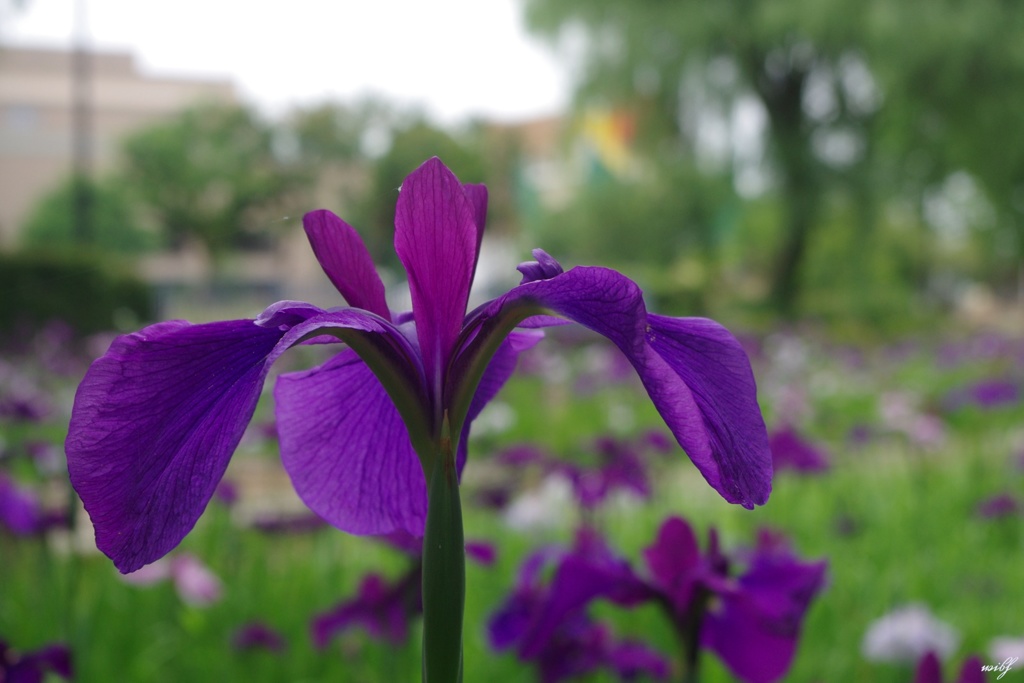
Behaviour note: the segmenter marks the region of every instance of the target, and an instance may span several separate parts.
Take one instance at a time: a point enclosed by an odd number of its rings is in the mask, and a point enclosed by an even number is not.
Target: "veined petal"
[[[472,342],[460,353],[456,364],[469,368],[488,345],[526,318],[552,312],[583,325],[613,341],[632,363],[667,426],[710,485],[728,501],[750,508],[767,500],[771,487],[771,457],[767,445],[767,433],[756,399],[756,388],[749,362],[739,343],[723,328],[710,320],[670,318],[648,314],[639,287],[625,276],[605,268],[579,267],[546,279],[527,281],[474,313],[474,322],[482,327]]]
[[[97,546],[113,560],[120,572],[129,573],[165,555],[189,532],[207,505],[254,411],[268,367],[267,359],[285,334],[282,330],[261,328],[248,319],[196,325],[178,321],[157,324],[136,333],[116,338],[107,353],[92,364],[77,392],[65,446],[70,478],[95,526]]]
[[[395,228],[395,246],[397,254],[408,274],[417,334],[427,378],[434,395],[439,399],[442,378],[451,352],[462,326],[477,257],[478,231],[476,221],[477,209],[456,177],[439,159],[433,157],[408,176],[402,186],[396,207]]]
[[[372,312],[387,320],[392,320],[385,298],[385,289],[363,240],[353,228],[340,218],[328,210],[318,210],[306,214],[303,218],[304,228],[314,253],[325,273],[350,306]]]
[[[265,326],[248,319],[195,325],[182,321],[161,323],[116,339],[106,354],[93,363],[78,389],[65,446],[71,480],[95,526],[97,546],[126,574],[165,555],[190,531],[210,500],[255,409],[269,367],[287,348],[324,333],[340,337],[377,365],[397,395],[406,395],[403,416],[423,438],[423,380],[407,341],[394,326],[371,313],[352,308],[327,313],[305,304],[286,302],[260,318]]]
[[[648,317],[647,341],[689,389],[700,413],[710,449],[705,450],[703,440],[689,439],[689,443],[680,439],[680,443],[712,485],[728,500],[749,507],[767,502],[773,471],[765,424],[757,402],[755,381],[748,357],[735,337],[715,321],[701,318],[671,318],[650,313]]]
[[[420,463],[410,441],[407,429],[393,402],[375,375],[353,351],[345,350],[321,366],[307,371],[285,374],[279,377],[275,388],[276,414],[283,463],[297,492],[307,506],[331,524],[350,533],[364,535],[403,531],[422,538],[427,506],[426,486]]]

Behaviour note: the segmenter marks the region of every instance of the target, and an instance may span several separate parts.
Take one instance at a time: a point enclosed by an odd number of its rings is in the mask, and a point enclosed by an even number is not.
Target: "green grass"
[[[969,653],[982,654],[993,637],[1024,634],[1019,608],[1024,602],[1024,519],[976,519],[973,509],[982,498],[1005,491],[1020,496],[1024,483],[1009,461],[1013,433],[1022,424],[1020,407],[988,413],[966,408],[950,418],[951,437],[938,452],[918,452],[896,437],[881,438],[860,451],[843,447],[846,429],[870,416],[879,384],[913,386],[929,395],[940,395],[952,382],[923,361],[902,364],[874,384],[860,382],[814,400],[819,410],[812,431],[834,448],[834,470],[811,478],[780,472],[769,504],[752,512],[727,504],[703,481],[681,452],[655,468],[656,497],[648,505],[603,513],[597,518],[615,545],[640,568],[640,551],[653,540],[658,525],[669,515],[683,515],[698,529],[703,543],[708,527],[717,527],[726,550],[751,543],[758,528],[765,525],[787,533],[801,557],[829,559],[828,586],[809,611],[796,661],[786,681],[910,681],[910,667],[867,662],[860,654],[860,643],[869,623],[901,604],[920,600],[961,633],[962,643],[949,671]],[[419,677],[419,632],[415,626],[405,648],[376,642],[357,629],[346,634],[324,651],[314,650],[307,632],[310,617],[352,594],[367,570],[397,577],[409,561],[389,548],[327,528],[302,535],[269,537],[233,524],[228,510],[214,503],[180,549],[198,554],[225,583],[224,600],[206,608],[185,606],[168,583],[143,588],[123,583],[107,558],[95,553],[68,554],[43,541],[0,536],[0,636],[22,651],[57,640],[72,644],[78,681],[173,682],[183,681],[354,682],[414,681]],[[653,408],[627,385],[585,397],[537,378],[515,379],[501,396],[516,416],[509,432],[483,435],[472,443],[465,499],[471,496],[473,464],[505,444],[521,440],[541,441],[557,452],[572,451],[584,439],[604,433],[610,418],[624,433],[659,424]],[[540,542],[569,542],[571,524],[543,533],[520,534],[509,530],[495,513],[466,504],[466,537],[495,541],[501,554],[495,567],[468,566],[465,681],[534,682],[534,672],[510,654],[493,654],[486,644],[485,620],[513,584],[519,562]],[[596,613],[613,621],[619,636],[646,639],[670,653],[672,635],[653,608],[627,612],[609,605],[596,605]],[[262,620],[282,632],[289,642],[285,653],[235,652],[229,642],[235,629],[250,620]],[[710,653],[703,658],[704,680],[713,683],[733,680]],[[236,457],[274,457],[270,454],[243,453]]]

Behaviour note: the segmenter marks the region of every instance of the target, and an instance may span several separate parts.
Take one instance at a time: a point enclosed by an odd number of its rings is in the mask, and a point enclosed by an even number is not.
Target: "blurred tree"
[[[100,181],[70,177],[57,188],[39,200],[28,216],[22,232],[23,245],[40,249],[69,249],[80,246],[75,224],[74,205],[76,198],[76,183],[83,183],[91,199],[92,221],[92,235],[88,246],[107,252],[132,254],[152,250],[158,246],[158,237],[152,232],[141,229],[131,203],[120,183],[112,180]]]
[[[421,119],[393,131],[389,149],[373,163],[368,190],[362,200],[354,208],[351,223],[360,231],[376,263],[393,268],[400,268],[393,245],[395,204],[400,186],[405,177],[427,159],[437,155],[463,182],[486,183],[485,166],[482,156],[475,147],[462,143],[446,132]]]
[[[176,118],[135,134],[124,142],[124,183],[142,202],[173,248],[178,248],[191,238],[203,244],[215,259],[230,249],[264,244],[273,237],[272,210],[279,212],[291,193],[297,192],[310,173],[284,161],[274,148],[274,130],[247,108],[206,105],[188,110]]]
[[[592,0],[527,0],[527,18],[532,29],[555,41],[561,38],[579,54],[578,103],[628,108],[638,115],[641,148],[648,157],[668,166],[702,154],[718,138],[734,135],[743,103],[756,102],[763,117],[769,186],[777,191],[784,207],[770,288],[772,300],[781,312],[793,314],[799,297],[802,262],[829,198],[840,188],[850,197],[867,250],[882,200],[897,196],[920,201],[926,191],[958,168],[970,167],[1003,199],[1014,196],[1005,183],[1021,174],[1006,163],[989,163],[1013,117],[1020,114],[1016,100],[1022,73],[1023,9],[1002,0],[889,2],[885,0],[788,0],[784,2],[727,1],[719,3]],[[722,154],[734,174],[749,151],[733,147]]]
[[[412,115],[379,98],[369,97],[350,104],[326,102],[309,107],[296,109],[289,114],[285,128],[293,138],[294,154],[305,164],[321,165],[362,161],[381,151],[390,138],[391,130],[402,125]]]

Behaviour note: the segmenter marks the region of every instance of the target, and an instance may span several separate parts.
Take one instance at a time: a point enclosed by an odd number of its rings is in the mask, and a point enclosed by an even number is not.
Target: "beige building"
[[[36,201],[59,184],[74,168],[74,55],[69,51],[0,47],[0,248],[9,248],[14,245],[22,223]],[[200,101],[235,103],[238,99],[233,84],[226,80],[202,80],[154,77],[141,73],[131,54],[116,52],[94,52],[89,54],[88,88],[90,144],[90,167],[96,174],[110,169],[115,163],[119,141],[124,135]]]

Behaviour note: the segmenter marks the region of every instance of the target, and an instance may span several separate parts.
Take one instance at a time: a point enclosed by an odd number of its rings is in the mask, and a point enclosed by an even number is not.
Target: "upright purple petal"
[[[421,465],[412,447],[406,427],[392,401],[375,375],[352,350],[345,350],[321,366],[306,371],[284,374],[278,378],[274,393],[283,464],[297,492],[307,506],[334,526],[353,534],[372,535],[403,531],[421,538],[426,514],[426,490]]]
[[[454,174],[437,158],[430,159],[408,176],[402,186],[396,207],[395,228],[395,249],[408,274],[417,334],[428,381],[439,398],[441,380],[464,318],[477,257],[477,209]]]
[[[756,398],[756,387],[749,360],[738,342],[728,331],[713,321],[695,318],[677,319],[647,313],[639,287],[616,271],[594,267],[579,267],[546,279],[527,282],[481,308],[476,318],[482,321],[481,341],[501,328],[507,317],[515,318],[552,312],[588,327],[615,343],[634,366],[657,409],[678,441],[712,487],[728,501],[750,508],[767,501],[771,488],[772,465],[766,430]],[[471,357],[473,349],[459,354]]]
[[[327,210],[318,210],[306,214],[303,218],[304,228],[314,253],[326,274],[350,306],[372,312],[387,320],[392,320],[385,298],[385,289],[366,246],[356,231],[339,217]]]
[[[126,574],[170,552],[195,524],[215,490],[255,408],[267,370],[267,359],[285,333],[277,329],[261,328],[248,319],[196,325],[178,321],[157,324],[130,335],[118,337],[107,352],[91,366],[77,391],[65,448],[71,480],[95,526],[97,546]]]
[[[688,608],[698,585],[701,557],[696,537],[692,529],[686,521],[678,517],[671,517],[664,522],[660,528],[655,542],[649,547],[643,553],[654,584],[671,600],[673,608],[678,614],[684,614]]]

